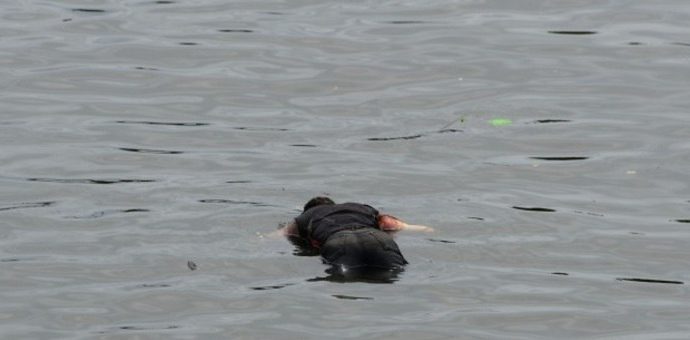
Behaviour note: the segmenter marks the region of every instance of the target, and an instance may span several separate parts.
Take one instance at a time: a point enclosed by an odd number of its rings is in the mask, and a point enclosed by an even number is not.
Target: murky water
[[[345,1],[58,1],[7,1],[0,4],[0,337],[10,339],[227,338],[244,339],[365,338],[374,339],[522,338],[689,338],[690,234],[690,4],[686,1]],[[290,243],[264,236],[294,215],[307,198],[326,192],[338,201],[362,201],[409,221],[436,226],[436,234],[399,234],[397,240],[410,265],[394,284],[330,282],[318,258],[293,255]]]

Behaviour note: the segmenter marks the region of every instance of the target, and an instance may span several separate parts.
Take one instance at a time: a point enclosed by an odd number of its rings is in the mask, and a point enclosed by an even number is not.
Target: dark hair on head
[[[335,203],[334,201],[327,197],[322,196],[318,196],[311,199],[305,204],[303,211],[306,211],[316,206],[323,205],[334,205]]]

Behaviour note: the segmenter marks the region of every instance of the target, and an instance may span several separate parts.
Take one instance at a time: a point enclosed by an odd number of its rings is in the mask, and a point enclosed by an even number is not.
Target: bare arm
[[[283,235],[287,237],[292,236],[300,236],[299,233],[297,225],[295,221],[292,221],[288,223],[281,229],[283,231]]]
[[[288,237],[298,237],[300,236],[297,227],[296,223],[293,221],[283,224],[276,230],[265,235],[271,238],[274,238],[282,236]]]
[[[404,230],[417,231],[429,232],[433,232],[435,230],[430,227],[422,225],[409,224],[393,216],[384,214],[380,214],[377,218],[379,227],[382,230],[392,232]]]

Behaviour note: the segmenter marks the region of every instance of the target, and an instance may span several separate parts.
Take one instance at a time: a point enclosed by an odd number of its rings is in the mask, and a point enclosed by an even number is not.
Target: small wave
[[[559,123],[564,123],[571,122],[571,120],[563,119],[539,119],[541,120],[536,120],[532,122],[535,123],[540,124]]]
[[[338,299],[351,300],[374,300],[374,298],[372,297],[360,296],[356,296],[337,294],[333,294],[332,296]]]
[[[71,10],[74,12],[93,13],[104,13],[107,11],[102,9],[86,8],[75,8]]]
[[[53,201],[44,201],[40,202],[28,202],[20,203],[16,205],[5,207],[0,207],[0,211],[5,211],[18,209],[37,208],[51,206],[55,204],[57,202]]]
[[[584,160],[589,159],[589,157],[581,156],[559,156],[547,157],[537,156],[528,157],[531,159],[549,161],[573,161]]]
[[[201,203],[223,204],[244,205],[248,205],[260,207],[267,207],[272,206],[272,205],[260,202],[250,201],[231,200],[225,199],[201,199],[197,201]]]
[[[218,32],[227,33],[252,33],[255,31],[248,29],[219,29]]]
[[[551,34],[568,35],[591,35],[599,33],[596,31],[592,31],[582,30],[583,31],[576,30],[553,30],[547,32]]]
[[[180,154],[184,153],[183,151],[169,150],[154,149],[136,148],[131,148],[121,147],[117,149],[124,151],[140,153],[161,154]]]
[[[406,136],[382,137],[374,137],[366,139],[372,141],[383,141],[404,140],[409,140],[416,139],[427,136],[431,134],[437,134],[454,133],[463,132],[463,130],[458,129],[446,128],[426,133],[410,135]]]
[[[78,216],[70,216],[65,218],[78,219],[94,219],[104,217],[109,215],[118,214],[123,214],[141,212],[150,212],[150,209],[133,208],[135,209],[128,209],[106,210],[98,211],[88,215]]]
[[[413,24],[421,24],[426,23],[425,21],[413,20],[395,20],[391,21],[388,21],[384,23],[400,25]]]
[[[152,121],[136,121],[124,120],[120,120],[115,123],[122,124],[133,124],[152,125],[175,126],[183,126],[187,127],[200,126],[207,126],[211,123],[193,122],[174,122]]]
[[[673,284],[677,284],[681,285],[685,283],[681,281],[669,280],[648,279],[640,278],[616,278],[616,280],[621,281],[639,282],[644,283],[652,283]]]
[[[458,242],[448,240],[440,239],[431,238],[427,238],[427,240],[433,242],[442,243],[453,244]]]
[[[248,287],[252,290],[260,291],[269,290],[273,290],[280,289],[293,285],[295,285],[295,283],[286,283],[284,284],[272,285],[264,286],[260,286]]]
[[[539,207],[529,207],[513,206],[512,208],[514,209],[526,211],[539,212],[556,212],[556,210],[555,209]]]
[[[73,179],[51,178],[26,178],[27,181],[36,182],[56,183],[69,184],[109,184],[132,183],[147,183],[156,182],[156,180],[148,179]]]

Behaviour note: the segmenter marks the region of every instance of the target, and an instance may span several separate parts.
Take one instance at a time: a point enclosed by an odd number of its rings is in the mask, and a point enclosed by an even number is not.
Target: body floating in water
[[[432,228],[426,226],[409,224],[391,215],[381,214],[374,208],[366,204],[354,203],[347,203],[337,204],[328,197],[315,197],[305,204],[303,212],[290,223],[279,230],[294,244],[303,250],[307,250],[320,255],[325,263],[344,272],[352,270],[369,270],[400,271],[408,263],[390,234],[402,230],[422,231],[431,232]]]

